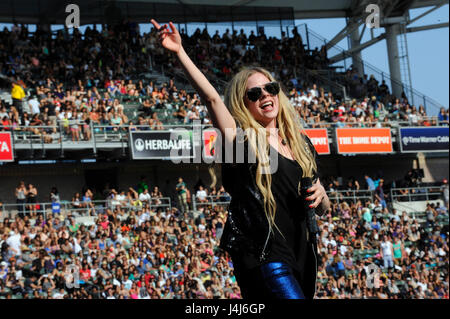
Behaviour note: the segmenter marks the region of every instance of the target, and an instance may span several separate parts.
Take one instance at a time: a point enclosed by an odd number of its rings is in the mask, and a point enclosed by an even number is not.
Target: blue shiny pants
[[[278,299],[305,299],[304,295],[300,286],[298,282],[294,276],[291,268],[287,264],[280,262],[272,262],[260,266],[265,285],[273,296]]]
[[[306,299],[298,281],[294,275],[292,269],[286,263],[278,262],[272,262],[260,266],[256,268],[248,269],[237,264],[234,264],[234,269],[237,281],[244,299],[252,299],[256,300],[267,299]]]

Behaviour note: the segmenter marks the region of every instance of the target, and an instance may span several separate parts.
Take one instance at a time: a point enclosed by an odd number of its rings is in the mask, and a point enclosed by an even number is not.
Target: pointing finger
[[[153,19],[151,19],[151,22],[158,31],[160,28],[161,28],[159,24]]]

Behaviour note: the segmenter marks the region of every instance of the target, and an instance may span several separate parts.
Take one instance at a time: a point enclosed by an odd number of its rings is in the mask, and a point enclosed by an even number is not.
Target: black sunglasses
[[[247,94],[247,97],[250,101],[255,102],[261,98],[262,94],[262,88],[260,87],[253,87],[248,90],[246,94]],[[280,90],[280,86],[278,82],[270,82],[268,83],[267,83],[263,86],[265,91],[269,93],[270,95],[274,96],[278,94]]]

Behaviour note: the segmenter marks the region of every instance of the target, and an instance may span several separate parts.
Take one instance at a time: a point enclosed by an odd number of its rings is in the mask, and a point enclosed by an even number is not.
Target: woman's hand
[[[171,32],[168,27],[167,24],[161,27],[154,19],[151,19],[151,22],[158,31],[159,39],[163,47],[175,53],[178,53],[182,47],[181,37],[178,31],[172,22],[168,22],[171,30]]]
[[[319,178],[318,178],[316,183],[311,187],[308,190],[309,193],[313,193],[308,197],[305,199],[313,202],[308,206],[312,208],[317,208],[320,204],[323,212],[324,211],[328,210],[329,206],[329,201],[328,197],[324,188],[320,182]]]

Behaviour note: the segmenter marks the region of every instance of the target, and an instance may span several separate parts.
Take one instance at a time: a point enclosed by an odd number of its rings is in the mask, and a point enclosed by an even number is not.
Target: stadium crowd
[[[52,212],[43,216],[38,209],[39,198],[43,199],[38,185],[22,183],[15,189],[19,214],[12,217],[0,215],[0,298],[104,298],[108,299],[232,298],[241,298],[229,256],[217,247],[226,219],[226,205],[219,204],[230,199],[225,189],[188,188],[181,178],[174,187],[177,208],[161,207],[163,195],[158,188],[141,183],[126,190],[106,189],[101,195],[86,189],[72,196],[70,213],[61,214],[60,197],[56,188],[51,190],[48,200],[54,203]],[[102,125],[109,131],[163,129],[167,123],[188,124],[195,120],[210,123],[205,107],[196,95],[176,86],[174,77],[166,83],[144,80],[142,74],[161,64],[175,72],[179,67],[173,57],[163,54],[155,30],[141,36],[138,24],[125,23],[114,28],[102,28],[101,32],[88,28],[83,35],[76,28],[72,35],[64,28],[53,37],[39,28],[31,35],[23,25],[0,31],[0,72],[13,80],[11,87],[12,105],[0,101],[0,130],[21,130],[44,136],[46,143],[59,139],[56,126],[61,125],[64,133],[74,141],[90,140],[93,133],[91,124]],[[352,179],[342,183],[332,178],[323,181],[328,191],[350,191],[364,188],[375,192],[373,199],[334,201],[331,210],[320,219],[318,283],[316,297],[321,298],[448,298],[448,226],[443,227],[439,220],[448,219],[448,187],[445,207],[432,203],[426,208],[424,223],[390,207],[381,178],[372,179],[368,175],[363,183]],[[359,78],[352,67],[344,73],[348,92],[354,99],[350,101],[341,100],[317,85],[298,76],[303,68],[322,69],[328,66],[325,49],[305,50],[301,36],[294,30],[292,36],[282,35],[281,39],[239,32],[209,35],[206,31],[198,30],[189,37],[182,31],[183,40],[190,55],[209,78],[226,81],[242,66],[257,63],[272,70],[283,84],[305,127],[317,128],[331,125],[368,127],[393,126],[396,121],[406,121],[410,125],[431,126],[448,123],[448,109],[442,109],[436,118],[427,117],[424,106],[410,105],[405,97],[392,97],[386,83],[378,83],[374,77]],[[370,264],[382,270],[374,288],[369,288]],[[79,288],[66,286],[75,275],[68,272],[75,267],[79,269]],[[139,102],[137,116],[127,115],[128,102]],[[78,224],[80,216],[94,218],[93,224]],[[406,177],[403,185],[415,185],[414,177]],[[94,205],[97,195],[107,202],[103,205]],[[196,194],[195,212],[191,194]]]
[[[164,54],[162,48],[157,45],[157,35],[154,29],[142,35],[137,24],[125,23],[114,28],[103,28],[101,32],[88,28],[83,35],[76,28],[71,35],[67,29],[59,30],[53,38],[38,28],[32,35],[25,26],[14,26],[11,32],[5,28],[0,34],[0,72],[14,81],[11,85],[12,107],[2,100],[0,107],[0,130],[29,131],[44,138],[45,142],[58,141],[58,125],[72,141],[91,140],[92,124],[105,126],[94,130],[120,131],[150,129],[163,129],[166,124],[190,124],[196,119],[207,125],[210,121],[205,107],[197,95],[176,86],[174,78],[165,83],[145,79],[142,75],[154,65],[175,71],[179,68],[175,58]],[[282,39],[268,38],[263,34],[247,36],[243,31],[231,33],[227,30],[221,37],[217,31],[211,38],[205,30],[198,30],[189,37],[181,30],[188,52],[209,78],[226,80],[244,65],[260,64],[272,70],[285,86],[285,90],[307,128],[326,127],[333,123],[339,127],[353,126],[366,127],[392,126],[397,121],[405,121],[408,125],[429,126],[448,124],[448,109],[441,109],[438,117],[428,117],[423,106],[410,105],[405,97],[392,97],[385,82],[380,84],[373,76],[360,78],[352,67],[345,72],[345,84],[353,100],[345,101],[302,77],[301,68],[326,69],[328,64],[325,49],[305,50],[300,34],[294,29],[291,36],[282,35]],[[136,103],[140,106],[134,114],[127,113],[128,103]]]
[[[152,187],[143,179],[136,187],[117,191],[108,187],[99,195],[85,189],[72,197],[70,210],[63,214],[59,207],[52,206],[52,212],[44,216],[30,207],[17,216],[0,216],[0,298],[104,298],[109,299],[240,298],[240,291],[233,273],[233,265],[228,255],[218,248],[227,214],[225,202],[231,200],[223,187],[217,189],[200,186],[190,190],[181,177],[173,188],[178,197],[178,207],[158,207],[163,195],[158,187]],[[427,207],[425,221],[421,222],[407,214],[382,205],[377,197],[354,202],[346,199],[333,202],[331,209],[319,219],[321,232],[318,237],[319,262],[316,298],[448,298],[448,227],[439,222],[443,219],[448,220],[448,198],[445,207],[431,202]],[[371,189],[373,182],[382,188],[382,179],[365,176],[372,180],[359,183],[351,178],[345,184],[348,191],[360,186],[364,189]],[[52,188],[48,198],[57,204],[61,201],[58,189]],[[370,266],[379,268],[379,281],[372,281]],[[100,196],[107,200],[107,205],[89,205]],[[183,190],[195,195],[196,211],[190,196],[180,196]],[[71,286],[78,277],[70,271],[79,269],[79,288]],[[79,219],[90,215],[94,222],[85,224]],[[333,182],[327,188],[330,192],[336,185],[337,179],[331,178]],[[26,184],[21,182],[16,191]],[[369,288],[369,282],[373,282],[373,288]],[[28,184],[28,188],[39,188]]]

